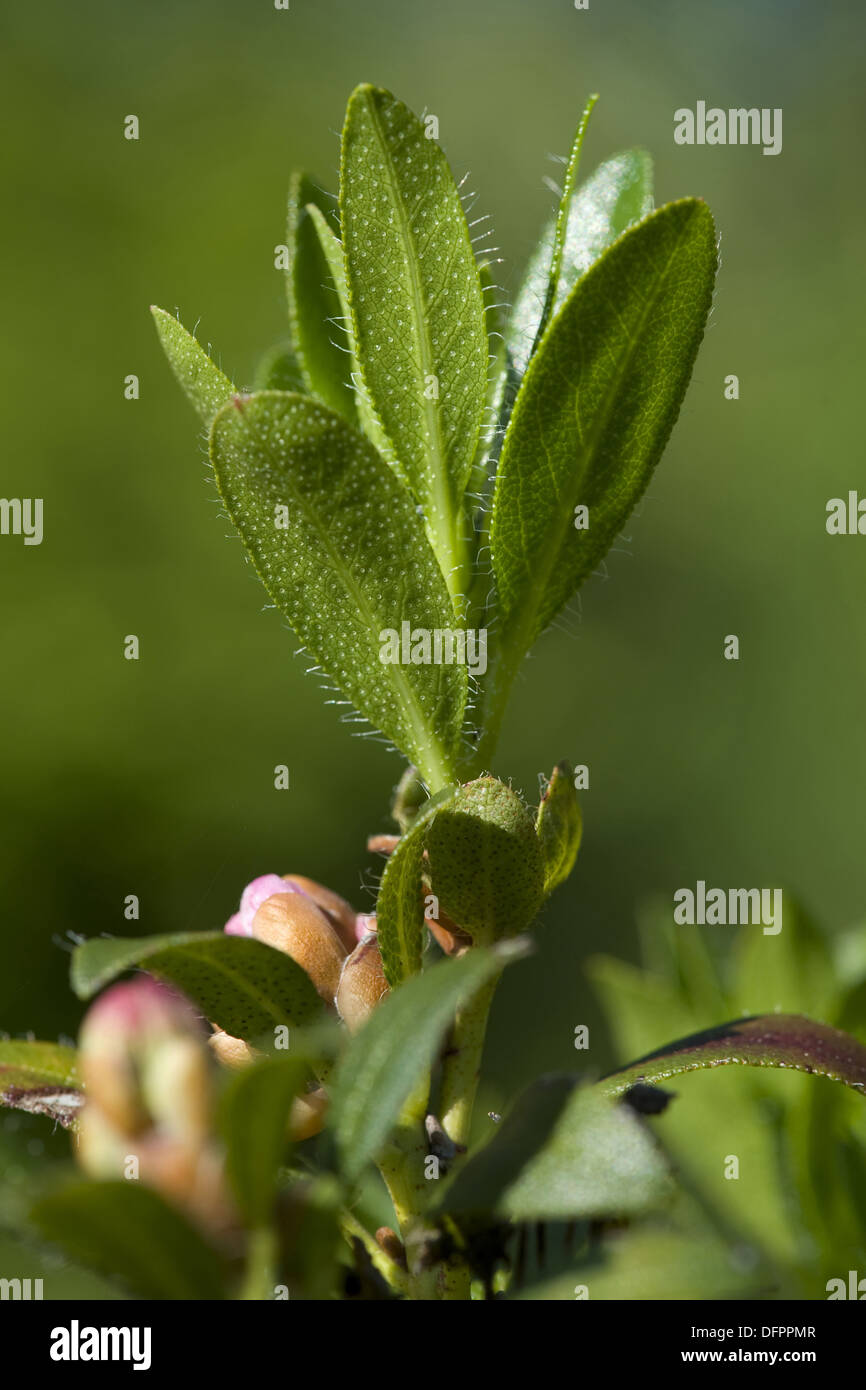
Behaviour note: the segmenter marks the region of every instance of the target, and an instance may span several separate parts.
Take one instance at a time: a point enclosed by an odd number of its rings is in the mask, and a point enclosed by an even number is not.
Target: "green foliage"
[[[413,760],[436,790],[450,781],[450,760],[461,725],[466,693],[466,669],[460,665],[409,665],[381,661],[382,631],[399,631],[407,612],[415,625],[431,629],[450,627],[454,617],[447,590],[409,496],[370,443],[339,416],[308,399],[291,393],[268,392],[236,400],[218,413],[211,430],[211,456],[220,493],[259,574],[279,609],[288,617],[306,648],[363,713]]]
[[[403,1108],[430,1067],[447,1028],[458,1007],[526,951],[524,943],[514,942],[475,950],[461,958],[444,962],[406,981],[399,990],[385,998],[349,1046],[335,1074],[330,1119],[346,1181],[355,1181],[371,1159],[381,1152]]]
[[[224,1298],[223,1270],[220,1257],[186,1219],[152,1190],[139,1183],[123,1181],[73,1184],[41,1200],[33,1210],[33,1221],[44,1237],[64,1250],[72,1258],[107,1275],[117,1278],[140,1298],[183,1300]]]
[[[359,422],[345,347],[341,341],[341,299],[315,218],[315,213],[326,216],[335,211],[335,202],[306,175],[296,173],[291,179],[288,204],[288,225],[289,267],[286,274],[290,327],[296,355],[307,390],[354,426]]]
[[[679,412],[709,312],[716,264],[715,234],[711,214],[702,202],[688,198],[663,208],[623,236],[579,281],[550,327],[531,362],[517,398],[502,453],[494,495],[491,544],[504,628],[501,643],[515,664],[602,559],[650,480]],[[575,510],[579,505],[588,508],[588,525],[577,529]]]
[[[434,549],[453,593],[459,593],[465,581],[462,506],[481,429],[487,389],[488,348],[479,276],[458,191],[444,155],[418,118],[388,92],[364,84],[350,98],[343,134],[340,205],[348,291],[356,345],[366,388],[415,499],[423,508]]]
[[[0,1040],[0,1106],[18,1109],[31,1113],[49,1115],[66,1127],[73,1123],[81,1101],[75,1049],[61,1044],[26,1040]]]
[[[863,1097],[866,1086],[866,1046],[827,1024],[787,1013],[774,1013],[707,1029],[706,1022],[748,1005],[789,1011],[820,1005],[824,1016],[862,1030],[864,1016],[843,1016],[843,992],[830,982],[843,976],[827,935],[786,895],[783,931],[771,937],[750,926],[739,928],[725,972],[709,957],[693,927],[674,927],[658,911],[648,910],[641,925],[650,968],[642,970],[605,956],[588,963],[621,1057],[649,1054],[608,1077],[600,1088],[620,1094],[638,1079],[660,1082],[676,1076],[676,1099],[657,1123],[684,1179],[726,1228],[754,1242],[756,1250],[777,1263],[790,1296],[825,1297],[824,1283],[841,1268],[854,1267],[866,1251],[866,1214],[857,1203],[866,1134]],[[738,1181],[725,1181],[723,1156],[738,1157]],[[804,1072],[837,1079],[842,1086],[805,1078]],[[687,1036],[660,1048],[659,1039],[678,1032]],[[860,960],[852,974],[866,977],[866,961]]]
[[[558,311],[578,280],[613,242],[633,224],[642,220],[652,209],[653,172],[651,159],[644,151],[632,150],[606,160],[570,199],[560,267],[553,299],[553,310]],[[547,226],[531,259],[516,298],[509,320],[508,341],[515,366],[520,375],[524,374],[536,342],[551,279],[557,220],[555,216]]]
[[[592,1087],[580,1086],[574,1076],[559,1075],[542,1078],[523,1093],[490,1142],[462,1167],[443,1195],[440,1209],[452,1213],[491,1213],[517,1222],[631,1216],[668,1199],[674,1189],[667,1162],[656,1143],[630,1107],[614,1103]]]
[[[266,1058],[239,1072],[231,1081],[223,1097],[221,1123],[226,1145],[227,1172],[242,1212],[253,1229],[265,1227],[270,1221],[278,1188],[278,1170],[288,1151],[287,1117],[293,1100],[303,1089],[309,1071],[302,1057],[293,1056]]]
[[[192,335],[187,332],[176,318],[156,306],[151,309],[163,348],[179,383],[206,425],[210,423],[216,413],[233,395],[235,388],[231,382],[217,367]]]
[[[315,1022],[321,1016],[323,1004],[308,976],[289,956],[257,940],[220,933],[188,933],[133,939],[92,939],[77,948],[72,958],[71,983],[78,997],[86,1000],[123,972],[139,966],[183,991],[211,1021],[231,1035],[256,1043],[273,1036],[274,1027],[293,1025],[300,1028]]]
[[[476,944],[487,945],[530,927],[541,905],[544,888],[544,866],[532,816],[517,794],[501,782],[489,776],[464,785],[435,816],[427,834],[430,883],[442,910],[468,933]]]
[[[453,790],[446,788],[414,817],[411,827],[404,833],[387,863],[377,897],[377,937],[387,980],[393,988],[420,971],[424,946],[424,903],[422,895],[422,867],[428,827],[441,805],[453,796]]]
[[[536,833],[540,842],[544,869],[544,890],[547,895],[565,881],[573,869],[580,847],[583,826],[581,813],[575,790],[572,770],[568,764],[560,763],[555,767],[539,806],[536,822]]]
[[[155,310],[160,335],[176,374],[207,422],[212,420],[211,458],[224,502],[262,581],[310,654],[358,711],[416,765],[432,791],[489,767],[512,682],[524,654],[603,556],[649,481],[681,405],[709,307],[716,261],[713,219],[695,199],[669,205],[642,221],[652,205],[652,165],[636,150],[608,159],[581,188],[575,184],[590,103],[577,133],[558,211],[542,238],[507,324],[487,251],[476,260],[458,189],[432,129],[387,91],[363,84],[351,95],[343,131],[339,207],[308,175],[293,175],[289,197],[287,282],[291,344],[259,366],[256,396],[245,401],[173,318]],[[470,702],[464,665],[380,661],[380,631],[442,631],[469,620],[490,633],[489,670],[477,672]],[[589,507],[589,527],[575,530],[576,506]],[[283,530],[274,524],[277,507],[289,509]]]
[[[710,307],[717,259],[714,221],[702,201],[684,198],[653,213],[651,161],[638,150],[615,156],[576,186],[591,100],[574,139],[559,207],[534,254],[510,318],[500,309],[490,252],[475,254],[458,188],[431,128],[388,92],[365,84],[352,93],[343,132],[339,204],[301,173],[291,179],[287,236],[289,334],[258,363],[254,395],[241,394],[173,316],[153,310],[170,366],[209,429],[210,459],[221,498],[260,579],[315,665],[410,762],[393,806],[400,831],[377,894],[378,949],[389,990],[350,1036],[291,957],[249,938],[213,933],[89,941],[75,951],[71,979],[80,999],[138,967],[180,988],[208,1021],[255,1048],[231,1054],[245,1068],[225,1079],[207,1153],[233,1190],[238,1226],[227,1234],[135,1183],[85,1183],[41,1200],[34,1221],[52,1243],[142,1297],[271,1297],[278,1282],[300,1297],[328,1298],[341,1291],[341,1257],[367,1297],[467,1298],[474,1279],[489,1292],[529,1223],[562,1224],[578,1241],[562,1243],[562,1278],[541,1270],[528,1296],[572,1299],[577,1284],[599,1297],[757,1296],[768,1290],[807,1290],[840,1249],[859,1261],[866,1239],[863,1142],[866,1048],[846,1031],[866,1023],[866,950],[841,978],[821,932],[800,912],[787,913],[782,936],[744,935],[731,978],[722,978],[700,937],[654,922],[649,971],[600,958],[590,965],[620,1055],[638,1058],[607,1077],[556,1075],[530,1085],[483,1147],[472,1147],[471,1119],[490,1002],[504,966],[522,957],[542,902],[574,869],[583,825],[569,765],[557,764],[536,812],[489,770],[511,685],[527,651],[600,562],[652,478],[685,395]],[[68,1121],[81,1101],[73,1050],[40,1043],[0,1043],[0,1100]],[[489,631],[489,668],[427,657],[412,641],[470,621]],[[292,1149],[289,1118],[314,1068],[329,1104],[324,1134],[299,1154]],[[121,1123],[95,1084],[89,1137],[113,1159]],[[437,936],[456,958],[425,951],[424,893],[429,889],[457,933]],[[206,1102],[194,1084],[177,1086],[178,1114],[200,1135]],[[720,1178],[719,1122],[727,1145],[743,1158],[743,1185]],[[160,1132],[156,1153],[186,1163],[190,1151]],[[797,1092],[802,1070],[845,1083]],[[275,1027],[292,1026],[291,1054],[270,1051]],[[369,1184],[374,1163],[384,1179],[393,1213]],[[374,993],[380,988],[375,946],[364,945]],[[515,1272],[508,1296],[527,1293]],[[657,1084],[676,1077],[675,1099]]]
[[[621,1093],[637,1082],[653,1082],[667,1079],[692,1070],[734,1065],[792,1069],[830,1078],[860,1091],[866,1090],[866,1047],[838,1030],[798,1015],[773,1015],[737,1020],[705,1030],[669,1044],[617,1073],[606,1083],[606,1090],[611,1094]]]

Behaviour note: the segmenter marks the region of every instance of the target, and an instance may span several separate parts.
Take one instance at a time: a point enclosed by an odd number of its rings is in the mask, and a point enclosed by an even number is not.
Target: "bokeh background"
[[[784,886],[836,931],[862,917],[866,892],[863,858],[866,540],[826,536],[825,502],[866,483],[862,444],[866,188],[862,176],[864,13],[847,0],[595,1],[582,13],[566,0],[294,0],[284,13],[265,0],[63,4],[6,7],[2,23],[3,194],[3,496],[43,496],[46,535],[40,548],[0,537],[2,771],[0,1029],[73,1036],[82,1010],[66,987],[69,936],[211,929],[224,923],[248,878],[267,871],[304,872],[369,906],[380,865],[364,852],[367,833],[390,828],[387,804],[402,766],[376,742],[353,738],[319,690],[221,518],[195,418],[163,362],[147,305],[177,309],[238,382],[250,381],[259,352],[284,335],[284,290],[272,250],[282,240],[288,171],[301,165],[334,187],[344,101],[357,81],[373,81],[439,116],[442,145],[492,218],[510,292],[554,201],[542,178],[556,175],[587,93],[601,93],[586,145],[584,171],[612,152],[639,143],[655,156],[657,202],[692,193],[708,199],[721,231],[722,265],[714,311],[685,408],[657,477],[601,578],[588,582],[567,628],[542,639],[515,696],[495,769],[535,799],[538,777],[563,756],[591,767],[580,866],[548,908],[537,956],[502,985],[488,1042],[489,1096],[504,1103],[536,1071],[572,1065],[574,1024],[590,1023],[596,1067],[615,1060],[581,962],[598,950],[635,958],[640,904],[702,878],[724,886]],[[673,143],[673,111],[696,103],[784,108],[784,151],[774,159],[755,148],[680,148]],[[291,790],[273,789],[274,764],[290,766]],[[740,636],[740,662],[722,659],[727,633]],[[740,401],[723,399],[725,374],[739,374]],[[140,922],[124,921],[124,897],[140,896]],[[123,638],[138,634],[141,660],[123,660]],[[126,114],[140,116],[140,141],[122,138]],[[126,374],[140,376],[140,400],[123,399]],[[711,948],[730,949],[720,928]]]

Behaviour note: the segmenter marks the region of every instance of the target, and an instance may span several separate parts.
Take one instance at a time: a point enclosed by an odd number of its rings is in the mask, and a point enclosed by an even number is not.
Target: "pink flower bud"
[[[227,934],[246,936],[252,936],[252,922],[260,906],[270,897],[277,893],[300,892],[298,888],[289,884],[277,874],[265,874],[254,879],[243,890],[239,911],[230,918],[224,929]]]
[[[102,994],[89,1009],[82,1024],[79,1043],[80,1067],[88,1105],[96,1105],[120,1132],[132,1136],[153,1128],[190,1135],[203,1135],[209,1124],[211,1073],[205,1033],[197,1016],[187,999],[148,976],[141,975],[130,981],[116,984]]]
[[[362,942],[367,936],[377,931],[377,919],[375,914],[366,914],[358,913],[355,918],[354,931],[355,941],[358,943]]]

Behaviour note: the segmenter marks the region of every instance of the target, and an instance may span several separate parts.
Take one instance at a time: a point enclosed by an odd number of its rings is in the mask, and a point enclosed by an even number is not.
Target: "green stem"
[[[480,1072],[481,1059],[490,1007],[499,979],[499,974],[490,981],[465,1005],[458,1010],[452,1031],[450,1047],[444,1059],[439,1106],[443,1128],[454,1143],[464,1147],[468,1144],[475,1098]]]
[[[395,1292],[405,1294],[408,1290],[409,1280],[407,1272],[380,1247],[374,1237],[350,1211],[344,1210],[340,1216],[340,1228],[350,1247],[355,1239],[359,1240],[365,1248],[372,1264]]]
[[[248,1238],[245,1273],[239,1296],[241,1301],[262,1301],[271,1299],[274,1295],[275,1275],[277,1256],[277,1241],[274,1231],[269,1227],[260,1227],[250,1231]]]

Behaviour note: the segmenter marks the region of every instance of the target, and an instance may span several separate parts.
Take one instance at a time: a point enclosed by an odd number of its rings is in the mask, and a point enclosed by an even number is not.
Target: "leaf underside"
[[[77,1055],[74,1048],[56,1043],[22,1040],[0,1040],[0,1106],[50,1117],[66,1128],[73,1125],[83,1102],[83,1098],[77,1073]]]
[[[651,157],[642,150],[630,150],[614,156],[603,162],[577,190],[572,199],[568,215],[561,267],[553,303],[553,313],[557,312],[579,279],[609,246],[632,225],[647,216],[652,209],[653,171]],[[553,255],[556,220],[555,215],[550,220],[531,259],[511,312],[508,331],[509,345],[515,367],[521,376],[525,372],[541,320]]]
[[[612,1073],[598,1084],[608,1095],[617,1095],[642,1082],[658,1082],[693,1070],[731,1065],[784,1068],[826,1077],[866,1094],[866,1046],[851,1036],[833,1027],[802,1016],[778,1014],[761,1017],[739,1019],[680,1039]]]

